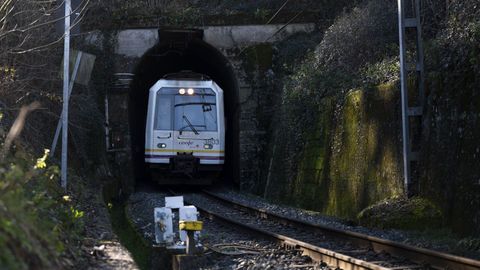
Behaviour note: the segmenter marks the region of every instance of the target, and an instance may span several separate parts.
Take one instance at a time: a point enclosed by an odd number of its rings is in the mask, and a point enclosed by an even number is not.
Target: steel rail
[[[279,234],[267,231],[226,217],[203,208],[196,205],[197,209],[202,213],[202,216],[206,216],[211,219],[216,220],[233,225],[240,228],[270,239],[286,247],[291,247],[302,250],[303,255],[309,256],[312,260],[325,263],[329,266],[344,270],[391,270],[391,268],[384,267],[348,256],[301,241]]]
[[[206,190],[201,191],[207,195],[222,202],[240,210],[253,214],[265,219],[270,219],[285,225],[289,225],[324,234],[350,241],[353,243],[362,247],[370,248],[376,252],[387,252],[391,255],[406,258],[418,264],[428,266],[434,269],[445,270],[480,270],[480,261],[440,252],[412,246],[393,241],[354,232],[341,230],[322,225],[309,222],[296,220],[288,217],[276,214],[260,209],[255,208],[241,203],[231,201],[223,197]]]

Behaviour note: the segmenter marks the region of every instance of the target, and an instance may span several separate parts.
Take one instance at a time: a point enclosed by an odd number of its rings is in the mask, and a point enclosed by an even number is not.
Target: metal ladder
[[[416,194],[418,186],[418,167],[421,135],[422,129],[422,120],[424,111],[425,99],[425,89],[424,58],[420,12],[421,8],[421,0],[398,0],[398,9],[400,54],[401,82],[402,123],[403,143],[404,183],[404,189],[407,196],[409,197]],[[416,46],[415,51],[411,47],[409,52],[415,52],[415,59],[415,63],[409,63],[407,57],[407,31],[411,30],[415,31]],[[409,97],[415,88],[419,92]],[[417,85],[412,87],[411,83],[413,78]]]

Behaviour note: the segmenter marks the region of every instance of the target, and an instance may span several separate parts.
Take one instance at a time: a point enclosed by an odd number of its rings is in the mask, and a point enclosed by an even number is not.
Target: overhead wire
[[[266,24],[270,24],[274,19],[281,11],[287,4],[289,1],[290,0],[286,0],[284,3],[276,12],[267,22]]]

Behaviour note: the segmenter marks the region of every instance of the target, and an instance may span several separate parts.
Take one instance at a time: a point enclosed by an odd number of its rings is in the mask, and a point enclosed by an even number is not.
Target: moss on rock
[[[440,209],[430,201],[427,199],[419,197],[415,197],[410,199],[400,198],[387,199],[368,207],[360,212],[357,217],[360,225],[385,229],[423,230],[424,229],[439,228],[442,224],[442,213]]]
[[[317,112],[313,113],[316,117],[309,129],[305,129],[303,149],[298,153],[299,163],[295,177],[288,186],[287,195],[282,197],[283,202],[292,203],[299,207],[320,211],[326,214],[350,219],[355,218],[359,211],[375,202],[402,194],[401,167],[401,156],[399,138],[395,135],[400,133],[400,122],[397,118],[396,110],[398,99],[395,83],[389,83],[369,88],[350,91],[345,97],[337,96],[324,98]],[[281,162],[275,158],[275,162]]]

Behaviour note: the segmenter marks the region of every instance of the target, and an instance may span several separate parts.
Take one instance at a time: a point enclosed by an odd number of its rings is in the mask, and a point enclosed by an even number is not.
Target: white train
[[[149,90],[148,108],[145,135],[145,161],[152,169],[162,169],[169,172],[183,174],[193,177],[197,172],[206,171],[220,171],[223,167],[225,156],[225,127],[223,91],[217,84],[205,75],[188,72],[167,75],[155,83]]]

